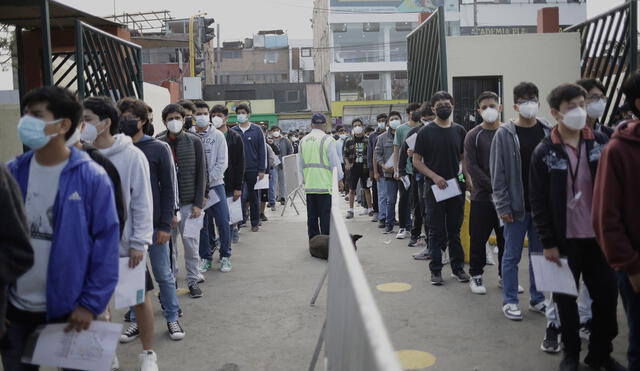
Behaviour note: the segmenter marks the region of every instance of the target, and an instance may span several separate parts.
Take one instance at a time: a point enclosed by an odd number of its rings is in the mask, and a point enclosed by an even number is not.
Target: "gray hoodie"
[[[374,158],[375,162],[379,165],[385,165],[390,158],[393,154],[393,144],[395,135],[395,131],[392,133],[390,129],[386,129],[388,130],[382,134],[378,136],[376,145],[374,153]],[[388,173],[381,170],[382,174],[385,178],[393,178],[393,172]]]
[[[515,122],[511,121],[501,125],[497,131],[491,145],[490,160],[490,166],[491,180],[493,192],[492,196],[498,215],[512,214],[514,220],[523,220],[525,216],[525,202],[524,187],[522,181],[522,169],[520,153],[520,146],[516,130]],[[550,125],[545,119],[536,118],[544,126],[545,135],[548,135],[551,129]]]

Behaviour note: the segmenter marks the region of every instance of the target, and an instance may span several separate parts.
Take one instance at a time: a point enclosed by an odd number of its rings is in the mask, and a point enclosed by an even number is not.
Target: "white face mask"
[[[401,121],[399,120],[393,120],[389,122],[390,128],[395,130],[396,129],[401,125]]]
[[[219,128],[224,124],[224,120],[220,117],[216,116],[214,116],[211,120],[215,128]]]
[[[199,116],[195,116],[196,121],[196,125],[200,128],[204,128],[208,127],[210,123],[207,115],[197,115]]]
[[[531,119],[535,117],[536,117],[537,114],[539,109],[539,105],[537,102],[533,102],[529,101],[531,102],[526,102],[518,105],[519,107],[519,115],[527,119]]]
[[[348,138],[347,137],[347,135],[345,134],[341,134],[340,133],[339,138],[344,139]]]
[[[273,137],[275,138],[279,138],[281,135],[282,134],[278,131],[274,131],[272,134]]]
[[[386,123],[384,122],[378,122],[377,125],[378,129],[384,129],[386,127]]]
[[[606,106],[606,102],[603,98],[598,100],[591,103],[587,105],[587,109],[586,109],[588,117],[593,118],[597,118],[601,117],[604,113]]]
[[[497,109],[491,107],[486,109],[480,114],[485,122],[489,123],[493,123],[497,121],[499,116],[499,113]]]
[[[248,118],[246,114],[238,114],[237,117],[237,121],[242,124],[243,123],[247,122]]]
[[[567,128],[574,130],[581,130],[585,127],[586,123],[587,113],[582,107],[577,107],[567,112],[563,115],[563,119],[562,121]]]
[[[79,128],[76,128],[76,129],[72,135],[69,139],[67,139],[66,143],[65,143],[67,147],[69,147],[73,146],[80,141],[81,137],[81,132]]]
[[[353,133],[354,135],[358,135],[362,134],[364,130],[363,127],[359,126],[357,126],[353,128]]]
[[[98,124],[94,125],[88,122],[84,122],[84,126],[81,133],[81,140],[89,144],[93,144],[96,139],[105,129],[103,128],[100,130],[97,129],[97,125],[101,124],[102,122],[101,120]]]
[[[179,133],[182,130],[183,126],[183,122],[180,120],[176,119],[168,122],[167,125],[168,130],[172,133],[175,134]]]

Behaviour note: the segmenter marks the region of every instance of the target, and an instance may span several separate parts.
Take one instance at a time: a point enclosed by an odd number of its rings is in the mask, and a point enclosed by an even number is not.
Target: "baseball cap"
[[[324,115],[319,113],[314,113],[311,120],[312,124],[321,124],[326,123],[326,119]]]

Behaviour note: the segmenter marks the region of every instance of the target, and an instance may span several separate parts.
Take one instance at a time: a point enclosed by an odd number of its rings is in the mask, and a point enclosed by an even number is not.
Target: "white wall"
[[[143,86],[144,96],[144,102],[153,108],[154,124],[154,129],[156,134],[166,129],[163,123],[161,114],[163,109],[171,102],[170,94],[167,88],[145,82]]]
[[[559,4],[551,3],[547,4],[543,3],[537,4],[485,4],[479,3],[477,7],[477,16],[478,26],[533,26],[537,25],[537,13],[539,9],[549,7],[559,7],[559,21],[561,25],[572,25],[585,21],[587,14],[586,3],[579,3]],[[464,4],[460,6],[460,21],[462,27],[474,25],[474,6],[471,4]]]
[[[515,118],[516,114],[513,108],[513,87],[522,81],[534,82],[538,87],[541,106],[540,115],[552,120],[546,98],[553,88],[564,82],[574,82],[580,78],[580,42],[578,33],[555,33],[553,34],[532,34],[447,37],[447,66],[450,91],[453,86],[453,77],[474,76],[502,76],[505,120]]]

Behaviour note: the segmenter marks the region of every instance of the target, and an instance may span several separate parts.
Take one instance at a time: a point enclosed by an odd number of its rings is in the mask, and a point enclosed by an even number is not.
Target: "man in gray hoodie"
[[[533,151],[537,145],[551,130],[546,123],[536,117],[539,107],[538,88],[531,82],[522,82],[513,89],[515,108],[519,115],[517,119],[501,125],[496,133],[491,146],[490,159],[490,172],[493,192],[492,196],[498,215],[504,224],[505,249],[502,263],[503,313],[510,320],[522,320],[523,316],[518,299],[518,266],[522,253],[525,235],[528,235],[529,253],[541,253],[543,248],[531,218],[531,210],[528,197],[529,169]],[[530,310],[544,315],[546,308],[544,295],[536,289],[531,263],[529,261],[530,291]]]
[[[271,135],[273,139],[274,144],[278,147],[279,151],[278,156],[281,162],[277,167],[277,199],[283,206],[285,203],[285,197],[288,196],[284,194],[285,190],[284,189],[285,180],[283,166],[282,162],[282,158],[289,155],[294,154],[293,146],[291,142],[287,137],[282,135],[282,130],[277,126],[273,126],[271,129]]]

